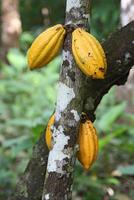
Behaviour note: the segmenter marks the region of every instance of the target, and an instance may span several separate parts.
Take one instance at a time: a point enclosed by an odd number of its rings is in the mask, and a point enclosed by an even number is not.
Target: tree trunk
[[[134,1],[132,0],[121,0],[121,16],[120,14],[121,18],[121,22],[122,26],[124,26],[130,22],[130,21],[134,20]]]
[[[103,97],[109,90],[113,85],[123,85],[126,81],[130,70],[134,63],[134,45],[132,41],[134,41],[134,20],[131,23],[124,27],[119,30],[113,34],[102,44],[106,54],[108,66],[106,77],[104,80],[90,80],[90,78],[87,78],[87,84],[83,85],[85,92],[86,90],[86,95],[81,97],[84,98],[83,108],[93,121],[96,118],[94,113],[98,105]],[[37,143],[34,148],[33,155],[25,171],[17,185],[14,194],[12,198],[10,196],[9,200],[41,200],[42,198],[43,185],[44,179],[46,172],[47,158],[48,152],[44,138],[44,132],[40,139]],[[62,183],[65,185],[64,175],[58,178],[62,180],[60,185],[57,185],[58,189],[58,195],[60,194],[59,190],[63,188]],[[67,122],[71,125],[73,119],[72,115],[66,117]],[[49,199],[49,194],[43,193],[43,198]],[[51,179],[51,188],[55,183],[55,179]],[[127,51],[130,55],[130,58],[125,57]],[[73,135],[73,130],[69,132]],[[66,197],[67,200],[72,197]],[[59,197],[59,200],[64,199]],[[74,111],[72,112],[76,116]],[[61,169],[60,166],[59,164],[59,169]],[[64,135],[63,139],[66,137]]]
[[[14,47],[18,47],[19,45],[19,36],[21,32],[21,24],[19,12],[18,5],[19,5],[19,1],[17,0],[1,0],[1,34],[0,57],[1,60],[6,62],[6,54],[9,49],[10,48]]]
[[[55,114],[55,123],[53,131],[53,148],[49,153],[47,169],[47,174],[44,186],[44,191],[42,196],[42,200],[50,199],[51,200],[68,200],[72,199],[72,194],[73,174],[75,162],[77,147],[76,143],[80,116],[83,110],[83,103],[85,94],[85,90],[84,86],[86,82],[86,78],[76,65],[73,59],[71,46],[72,36],[71,34],[75,26],[82,27],[86,30],[89,14],[89,10],[90,0],[67,0],[66,9],[66,16],[65,23],[67,26],[67,31],[68,33],[64,42],[63,53],[62,55],[63,59],[61,68],[59,85],[57,101],[56,109]]]
[[[127,82],[124,86],[117,87],[116,90],[117,99],[120,101],[125,100],[127,102],[126,111],[132,113],[134,113],[134,104],[133,100],[134,94],[134,70],[133,67],[130,71]],[[131,21],[134,20],[134,1],[132,0],[121,0],[121,22],[122,26],[126,25],[127,24]],[[126,57],[128,57],[130,56],[127,52],[126,55]]]

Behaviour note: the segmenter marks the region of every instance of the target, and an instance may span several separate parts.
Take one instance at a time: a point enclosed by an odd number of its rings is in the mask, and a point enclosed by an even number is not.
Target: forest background
[[[50,63],[48,67],[35,71],[31,71],[28,69],[26,56],[27,50],[36,36],[41,32],[48,27],[58,23],[64,23],[65,7],[65,1],[56,0],[26,0],[14,1],[14,5],[11,7],[11,0],[0,0],[0,7],[1,13],[0,36],[1,40],[0,47],[0,200],[6,200],[13,192],[18,179],[23,172],[31,155],[33,145],[36,143],[41,133],[45,128],[49,118],[53,112],[55,104],[57,83],[59,74],[61,55],[57,57]],[[126,96],[120,92],[122,87],[113,87],[108,94],[104,97],[99,106],[96,113],[96,118],[95,125],[98,131],[99,137],[99,143],[100,149],[97,161],[89,172],[84,172],[80,164],[76,164],[73,199],[81,199],[88,200],[89,198],[93,200],[132,200],[134,196],[134,165],[133,161],[134,145],[134,94],[132,91],[132,84],[129,84],[125,90]],[[120,0],[93,0],[92,7],[91,22],[91,33],[97,37],[100,41],[104,41],[109,35],[121,26],[121,4]]]

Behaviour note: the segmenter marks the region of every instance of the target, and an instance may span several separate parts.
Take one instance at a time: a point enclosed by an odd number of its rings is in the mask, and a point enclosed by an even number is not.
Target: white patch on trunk
[[[58,121],[59,121],[59,120],[61,116],[61,112],[62,112],[66,109],[68,105],[75,96],[75,94],[73,90],[73,88],[70,88],[68,87],[64,84],[60,82],[59,85],[58,89],[57,102],[56,111],[55,120]]]
[[[89,14],[84,14],[83,17],[87,19],[89,18]]]
[[[64,51],[64,49],[62,54],[63,58],[63,61],[67,61],[66,60],[69,62],[69,66],[68,66],[71,70],[72,66],[72,62],[73,58],[71,53],[69,52],[71,51]]]
[[[49,156],[48,162],[48,166],[47,168],[48,172],[55,172],[55,171],[61,174],[64,173],[62,168],[63,164],[63,162],[66,162],[62,159],[69,158],[69,156],[63,152],[64,148],[64,146],[68,144],[69,136],[65,136],[63,131],[64,131],[62,126],[59,126],[58,129],[54,128],[53,137],[54,135],[54,142],[53,149],[50,151]]]
[[[80,118],[77,111],[75,110],[71,110],[71,113],[75,114],[74,115],[74,119],[77,121],[81,120],[80,119]]]
[[[68,0],[66,6],[66,12],[68,12],[73,8],[77,8],[81,7],[80,0]]]
[[[65,25],[72,24],[72,21],[68,21]]]
[[[129,52],[126,52],[125,55],[125,61],[127,61],[130,57],[131,59],[131,56]]]
[[[49,200],[50,198],[49,197],[49,193],[45,195],[45,200]]]

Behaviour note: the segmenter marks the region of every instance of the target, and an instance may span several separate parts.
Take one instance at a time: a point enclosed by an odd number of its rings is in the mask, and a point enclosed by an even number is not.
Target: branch
[[[86,88],[83,84],[83,86],[86,90],[84,98],[84,109],[90,116],[94,121],[94,111],[96,110],[97,106],[104,95],[114,85],[121,85],[125,83],[127,79],[130,68],[134,65],[134,21],[133,21],[113,34],[103,43],[103,46],[107,55],[108,69],[106,79],[101,81],[88,79],[88,82],[92,83],[91,85],[86,83]],[[15,193],[13,200],[41,200],[41,198],[43,187],[44,178],[46,170],[48,150],[44,141],[44,135],[42,135],[40,139],[37,143],[34,148],[33,155],[22,177],[17,185]]]
[[[86,93],[84,105],[83,111],[84,110],[94,122],[95,118],[94,113],[103,96],[106,94],[113,85],[124,85],[127,80],[128,75],[131,68],[134,64],[134,20],[127,25],[122,28],[111,35],[102,45],[105,51],[107,59],[108,67],[106,78],[103,80],[94,80],[88,79],[88,81],[86,84]]]

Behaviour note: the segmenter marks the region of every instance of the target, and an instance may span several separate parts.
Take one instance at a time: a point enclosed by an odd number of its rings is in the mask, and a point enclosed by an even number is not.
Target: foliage
[[[100,39],[104,38],[109,35],[109,33],[114,31],[117,27],[119,24],[120,6],[120,0],[108,0],[110,1],[105,0],[99,1],[101,0],[94,0],[92,4],[91,21],[91,31],[94,35]]]
[[[53,25],[59,23],[64,23],[66,1],[56,0],[56,4],[54,0],[45,1],[43,0],[37,0],[39,1],[34,0],[30,0],[26,1],[20,0],[20,12],[22,21],[23,29],[26,31],[32,30],[37,31],[37,27],[43,29],[50,25]],[[105,0],[99,1],[101,0],[95,0],[93,1],[92,2],[91,23],[91,32],[100,39],[105,38],[109,33],[114,31],[117,27],[119,24],[120,3],[120,0],[108,0],[110,1]],[[56,12],[59,11],[60,9],[60,12]]]
[[[64,21],[65,5],[65,1],[55,0],[43,1],[30,0],[26,1],[20,0],[20,9],[23,28],[24,31],[20,38],[20,49],[10,49],[7,55],[9,65],[0,62],[0,135],[0,195],[0,200],[5,200],[11,194],[19,176],[23,172],[31,154],[33,144],[36,142],[40,134],[44,129],[50,116],[54,110],[54,106],[56,97],[56,90],[59,73],[60,57],[58,57],[53,61],[47,67],[37,71],[30,71],[27,69],[26,56],[26,52],[29,46],[37,34],[43,29],[50,24],[62,23]],[[114,87],[103,99],[96,112],[97,118],[95,124],[98,131],[100,149],[98,159],[89,172],[84,171],[78,162],[76,166],[73,199],[79,198],[86,200],[90,199],[94,200],[111,199],[123,200],[123,195],[127,192],[127,197],[133,198],[134,194],[132,187],[134,187],[133,178],[134,174],[133,153],[134,146],[133,142],[134,138],[134,117],[132,114],[125,112],[126,102],[117,102],[115,95]],[[99,39],[104,38],[118,26],[119,22],[119,0],[102,0],[104,1],[94,0],[91,21],[91,32],[95,34]],[[45,15],[42,15],[44,7],[44,11]]]
[[[11,185],[7,187],[9,188],[16,183],[16,179],[19,174],[24,170],[32,149],[33,143],[36,141],[46,125],[47,121],[49,117],[53,112],[56,94],[56,82],[58,78],[59,74],[59,69],[60,57],[57,57],[54,61],[49,64],[49,67],[36,71],[31,71],[27,69],[26,57],[17,49],[10,49],[7,56],[10,65],[7,66],[3,64],[1,67],[0,90],[0,128],[1,132],[0,139],[1,143],[0,154],[0,160],[2,164],[0,167],[0,185],[3,185],[4,195],[11,191],[5,191],[6,185]],[[1,190],[0,195],[4,196]],[[15,173],[13,168],[15,167]],[[5,180],[3,183],[3,179]]]
[[[76,168],[75,175],[75,188],[77,192],[76,195],[83,197],[84,195],[84,200],[88,200],[89,198],[93,200],[101,200],[107,197],[108,199],[113,200],[118,199],[120,200],[124,198],[123,193],[125,194],[127,184],[132,185],[134,188],[133,182],[131,178],[134,174],[133,155],[134,143],[133,145],[134,134],[132,133],[134,130],[134,117],[132,117],[132,114],[125,112],[126,102],[118,102],[115,98],[115,88],[112,88],[110,91],[103,99],[97,110],[96,114],[97,118],[95,122],[95,127],[97,128],[99,137],[99,155],[97,161],[94,165],[89,172],[84,172],[78,164]],[[128,190],[128,196],[133,199],[133,193],[130,186]],[[118,195],[122,192],[122,196]]]
[[[56,94],[56,88],[55,84],[58,78],[59,70],[60,57],[57,57],[54,61],[49,64],[49,67],[36,71],[29,71],[26,67],[26,59],[23,53],[22,53],[17,49],[11,49],[7,55],[10,65],[10,66],[3,65],[1,69],[0,90],[1,95],[0,100],[0,128],[1,132],[0,141],[1,141],[0,158],[1,163],[0,184],[2,186],[1,197],[8,195],[12,192],[7,188],[12,188],[16,185],[17,178],[23,171],[31,154],[32,147],[47,123],[49,117],[53,112]],[[75,197],[84,195],[85,200],[90,198],[93,200],[101,200],[104,196],[109,195],[108,190],[110,187],[113,192],[117,186],[119,187],[118,192],[120,191],[122,180],[120,177],[128,177],[134,174],[134,169],[132,161],[133,159],[133,152],[134,146],[133,142],[134,119],[132,115],[128,113],[125,113],[126,102],[116,102],[114,87],[103,99],[97,111],[97,117],[95,125],[98,131],[99,137],[100,153],[96,163],[89,172],[84,172],[79,163],[77,163],[75,174],[75,181],[74,188],[77,193],[74,193]],[[113,200],[115,195],[114,195],[109,198]],[[44,109],[45,113],[41,113]],[[125,123],[121,123],[122,120]]]
[[[38,25],[40,28],[42,25],[46,27],[47,26],[51,24],[63,23],[64,21],[65,11],[65,7],[66,1],[56,0],[56,4],[54,0],[45,1],[43,0],[24,0],[20,0],[20,11],[22,22],[22,23],[24,30],[36,29]],[[56,12],[59,11],[61,12]]]

